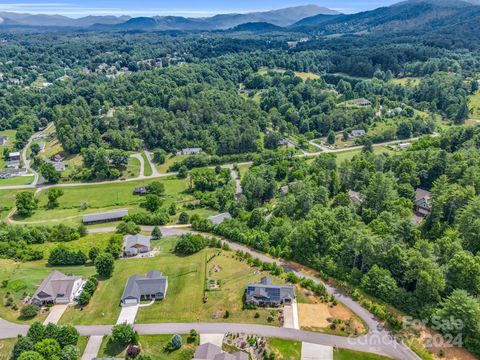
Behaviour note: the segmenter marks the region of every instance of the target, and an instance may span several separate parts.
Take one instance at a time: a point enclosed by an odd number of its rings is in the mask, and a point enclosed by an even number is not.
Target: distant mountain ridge
[[[337,11],[314,5],[305,5],[269,11],[237,14],[221,14],[210,17],[200,18],[192,18],[177,16],[132,17],[126,16],[89,16],[78,19],[74,19],[59,15],[38,15],[4,12],[0,14],[0,26],[30,26],[37,27],[46,26],[53,27],[57,26],[62,27],[90,28],[101,30],[195,30],[224,30],[248,23],[268,23],[276,26],[287,27],[304,18],[320,14],[327,14],[332,15],[339,14]]]

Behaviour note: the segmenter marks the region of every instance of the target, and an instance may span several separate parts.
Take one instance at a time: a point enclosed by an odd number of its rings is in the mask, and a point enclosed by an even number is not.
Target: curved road
[[[366,310],[357,302],[328,285],[324,284],[329,294],[334,296],[358,315],[370,328],[368,334],[358,337],[343,337],[299,330],[276,327],[247,324],[217,323],[169,323],[147,324],[136,324],[135,329],[141,334],[158,334],[187,333],[193,328],[202,333],[247,332],[268,337],[277,337],[343,348],[389,356],[401,360],[416,360],[420,359],[415,353],[402,343],[398,341]],[[11,338],[27,332],[29,326],[10,323],[0,318],[0,338]],[[271,263],[275,262],[280,265],[288,264],[279,259],[275,259],[244,246],[221,238],[224,242],[228,243],[231,249],[247,252],[265,262]],[[88,326],[76,326],[81,335],[89,336],[94,335],[107,335],[111,333],[112,325],[92,325]],[[196,233],[189,229],[187,224],[183,226],[167,226],[161,227],[163,236],[177,236],[187,233]],[[114,227],[89,229],[89,233],[101,233],[115,231]],[[317,283],[322,283],[319,279],[300,271],[294,271],[297,276],[311,279]],[[142,226],[142,231],[152,231],[153,226]]]

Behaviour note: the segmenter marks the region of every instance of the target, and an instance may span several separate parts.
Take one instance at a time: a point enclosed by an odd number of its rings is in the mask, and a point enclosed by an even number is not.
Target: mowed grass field
[[[11,358],[11,354],[13,350],[14,345],[17,340],[18,339],[12,338],[14,339],[0,339],[0,360],[10,360]]]
[[[152,358],[152,360],[189,360],[193,357],[195,350],[195,344],[187,344],[187,335],[181,335],[183,344],[181,348],[172,352],[167,352],[163,349],[168,343],[173,335],[143,335],[139,337],[139,344],[141,348],[141,354],[146,355]],[[111,337],[106,335],[103,339],[98,355],[101,358],[124,358],[126,355],[126,349],[116,345],[110,341]]]
[[[23,305],[21,300],[25,295],[33,295],[39,284],[54,270],[58,270],[65,274],[77,275],[87,277],[94,275],[96,272],[94,266],[49,267],[45,261],[26,262],[26,263],[15,262],[12,260],[0,259],[0,283],[8,280],[7,287],[0,287],[0,298],[4,299],[8,292],[19,309],[16,311],[9,307],[0,304],[0,317],[8,321],[27,323],[43,320],[47,315],[46,313],[40,314],[36,318],[25,321],[19,319],[20,314],[20,310]]]
[[[476,120],[480,120],[480,89],[476,94],[470,97],[469,105],[471,118]]]
[[[94,213],[123,208],[129,209],[132,213],[140,211],[140,204],[144,201],[144,197],[133,195],[133,191],[135,187],[144,186],[154,181],[159,181],[165,185],[166,195],[163,207],[167,208],[171,203],[176,202],[179,209],[182,202],[187,202],[193,199],[191,195],[184,193],[187,189],[187,181],[184,179],[178,179],[174,177],[149,180],[126,182],[119,182],[111,184],[100,184],[69,187],[63,187],[64,195],[59,198],[59,207],[54,209],[47,209],[46,205],[48,201],[47,191],[41,191],[38,195],[39,203],[39,207],[31,217],[15,219],[28,222],[42,222],[54,223],[55,220],[72,224],[79,224],[84,214]]]
[[[406,77],[404,78],[399,78],[391,79],[390,82],[391,83],[398,85],[412,87],[414,87],[420,84],[421,78],[415,77]]]
[[[12,178],[4,179],[0,179],[0,186],[13,186],[28,185],[32,183],[34,179],[34,175],[30,175],[28,176],[19,176]]]
[[[268,342],[269,344],[270,351],[275,354],[275,359],[282,360],[300,360],[301,358],[302,343],[297,341],[281,339],[277,338],[270,338]]]
[[[138,177],[140,173],[140,169],[141,165],[140,160],[134,157],[130,157],[128,163],[127,169],[123,172],[122,177],[123,178],[133,178]]]
[[[0,220],[1,220],[5,219],[9,212],[13,207],[15,207],[16,198],[16,194],[24,190],[0,190]]]

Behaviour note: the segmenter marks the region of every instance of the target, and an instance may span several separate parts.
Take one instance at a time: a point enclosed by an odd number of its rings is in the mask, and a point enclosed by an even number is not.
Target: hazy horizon
[[[265,0],[260,3],[252,0],[232,1],[226,6],[224,1],[214,0],[208,0],[199,2],[194,0],[180,0],[173,3],[169,1],[140,0],[135,2],[123,0],[116,1],[110,0],[86,0],[82,1],[76,0],[69,1],[59,0],[52,0],[48,2],[36,0],[25,2],[0,2],[0,12],[9,12],[52,15],[61,15],[76,18],[92,15],[97,16],[103,16],[107,15],[120,16],[125,15],[134,17],[139,16],[164,16],[168,15],[192,17],[205,17],[217,14],[232,13],[242,13],[273,10],[288,7],[312,4],[325,7],[345,13],[351,13],[373,9],[378,7],[391,5],[399,0],[369,0],[365,1],[345,0],[304,1],[288,0]]]

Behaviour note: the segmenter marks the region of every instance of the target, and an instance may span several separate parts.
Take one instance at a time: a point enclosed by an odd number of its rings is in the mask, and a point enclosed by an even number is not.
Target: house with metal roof
[[[150,243],[152,237],[139,234],[135,235],[126,235],[124,238],[123,249],[124,247],[124,255],[127,257],[138,256],[136,255],[147,253],[149,252],[151,247]]]
[[[45,278],[36,291],[32,299],[33,303],[40,306],[48,304],[69,304],[74,298],[75,294],[80,288],[83,282],[82,278],[77,276],[68,276],[58,271],[54,271],[46,278]]]
[[[121,299],[121,305],[122,307],[138,305],[141,300],[161,300],[165,298],[168,287],[168,277],[162,275],[161,271],[149,271],[145,277],[140,275],[135,274],[128,279],[123,293]]]
[[[193,155],[202,153],[202,148],[185,148],[183,149],[176,154],[178,155]]]
[[[366,134],[365,130],[361,129],[355,129],[357,130],[352,130],[350,134],[349,133],[349,138],[358,138],[366,135]]]
[[[27,170],[24,168],[18,169],[20,168],[6,168],[8,169],[4,169],[0,170],[0,179],[4,179],[11,178],[27,174]]]
[[[123,210],[119,210],[101,213],[92,214],[88,214],[83,216],[83,224],[86,225],[96,224],[103,223],[118,221],[122,220],[124,217],[128,215],[128,210],[124,209]]]
[[[214,225],[218,225],[224,222],[225,220],[232,219],[232,216],[227,212],[208,217],[207,219],[211,221]]]
[[[362,106],[367,106],[371,105],[371,103],[368,99],[364,98],[361,98],[350,101],[355,105]]]
[[[13,153],[9,153],[9,160],[12,161],[20,161],[21,159],[21,157],[20,152],[11,152]]]
[[[255,284],[248,284],[246,291],[246,303],[248,304],[260,306],[278,306],[292,303],[295,298],[294,288],[290,285],[275,285],[270,277],[263,277],[259,283]]]
[[[246,352],[238,352],[231,354],[222,351],[220,347],[214,344],[210,343],[206,343],[197,347],[194,356],[193,360],[248,360],[249,356]]]

